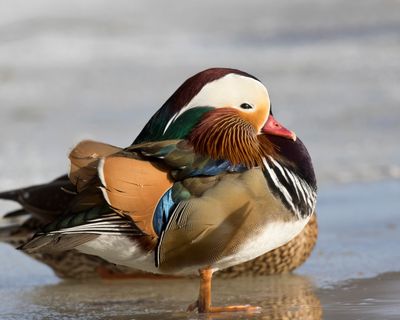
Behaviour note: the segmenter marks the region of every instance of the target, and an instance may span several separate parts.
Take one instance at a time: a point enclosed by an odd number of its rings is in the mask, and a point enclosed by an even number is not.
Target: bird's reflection
[[[313,320],[322,319],[322,307],[320,301],[314,291],[313,284],[305,277],[292,274],[268,277],[265,279],[268,290],[264,298],[260,304],[263,311],[262,319],[304,319]]]
[[[232,313],[205,315],[184,312],[186,307],[196,295],[198,284],[196,279],[150,279],[73,282],[62,282],[58,284],[39,287],[25,293],[22,298],[29,304],[34,304],[33,310],[39,310],[37,315],[42,318],[51,317],[60,318],[68,316],[77,319],[124,319],[252,319],[322,319],[321,303],[316,295],[312,284],[306,277],[293,274],[271,276],[243,277],[228,280],[217,278],[214,284],[213,299],[213,305],[224,305],[242,302],[253,305],[257,305],[262,308],[260,312],[254,314]]]

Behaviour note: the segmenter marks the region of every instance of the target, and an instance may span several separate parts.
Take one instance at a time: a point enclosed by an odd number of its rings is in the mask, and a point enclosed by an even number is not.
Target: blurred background
[[[398,270],[400,236],[397,224],[400,206],[400,2],[395,0],[319,1],[315,0],[233,1],[102,1],[0,0],[0,190],[44,182],[66,172],[68,151],[81,139],[91,138],[120,146],[129,145],[149,118],[186,78],[203,69],[217,66],[238,68],[256,76],[268,87],[277,120],[300,136],[311,153],[319,182],[320,194],[318,206],[321,236],[314,254],[299,272],[313,278],[318,287],[340,283],[349,279],[373,277],[385,272]],[[37,285],[58,282],[50,271],[4,245],[0,245],[0,288],[10,287],[10,283]],[[14,208],[10,203],[1,202],[1,213]]]

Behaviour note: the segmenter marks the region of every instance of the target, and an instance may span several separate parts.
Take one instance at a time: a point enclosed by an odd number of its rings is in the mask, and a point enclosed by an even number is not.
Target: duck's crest
[[[162,140],[165,129],[170,120],[185,106],[195,97],[206,84],[219,79],[229,74],[236,74],[251,78],[259,81],[257,78],[245,72],[236,69],[228,68],[210,68],[196,74],[185,81],[152,117],[140,133],[133,143],[134,144],[140,143],[148,141]]]

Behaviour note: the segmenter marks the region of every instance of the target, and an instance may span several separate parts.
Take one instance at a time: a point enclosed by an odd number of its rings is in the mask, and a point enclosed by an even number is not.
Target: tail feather
[[[81,233],[83,234],[64,235],[58,234],[49,234],[36,237],[27,243],[17,248],[17,249],[25,251],[26,253],[47,252],[54,252],[70,250],[80,245],[97,238],[100,235],[98,234]]]
[[[75,196],[74,190],[75,188],[66,175],[64,175],[48,183],[30,186],[24,188],[1,192],[0,195],[0,199],[14,201],[20,204],[24,210],[30,213],[43,223],[48,223],[63,212]]]
[[[79,213],[72,217],[62,217],[57,221],[43,228],[41,232],[36,234],[30,241],[18,248],[28,253],[41,252],[49,252],[69,250],[94,239],[103,234],[130,236],[142,236],[143,234],[129,219],[122,217],[114,212],[110,212],[108,208],[94,208],[88,211]]]
[[[18,200],[19,190],[17,189],[13,190],[12,190],[1,192],[0,193],[0,199],[7,200],[19,201]]]

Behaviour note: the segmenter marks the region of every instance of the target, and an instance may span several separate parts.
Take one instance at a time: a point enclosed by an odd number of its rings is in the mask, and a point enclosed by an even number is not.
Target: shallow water
[[[150,116],[185,78],[202,69],[213,66],[226,66],[240,68],[260,78],[268,87],[276,116],[283,124],[296,132],[306,144],[313,158],[320,187],[318,209],[320,236],[312,257],[293,275],[215,281],[214,299],[216,304],[249,303],[262,305],[262,312],[249,318],[279,319],[284,318],[323,319],[399,319],[399,262],[400,166],[400,90],[400,4],[396,1],[346,0],[256,1],[251,4],[232,0],[228,9],[225,3],[206,0],[199,2],[171,0],[165,3],[150,4],[146,0],[86,1],[73,0],[65,1],[38,0],[34,3],[0,0],[0,146],[0,190],[43,182],[65,172],[67,166],[66,155],[73,144],[84,138],[91,138],[122,146],[128,146]],[[197,296],[197,280],[140,280],[127,282],[95,283],[61,282],[45,267],[7,246],[0,244],[0,319],[194,319],[207,317],[184,313],[184,308]],[[1,201],[1,212],[13,209],[13,205]],[[214,317],[231,319],[233,314]],[[237,318],[249,317],[241,313]]]
[[[323,308],[324,319],[341,319],[345,320],[360,319],[399,319],[400,311],[399,312],[400,297],[399,299],[400,276],[400,272],[390,272],[371,278],[351,280],[328,289],[321,289],[314,292],[319,298]]]

